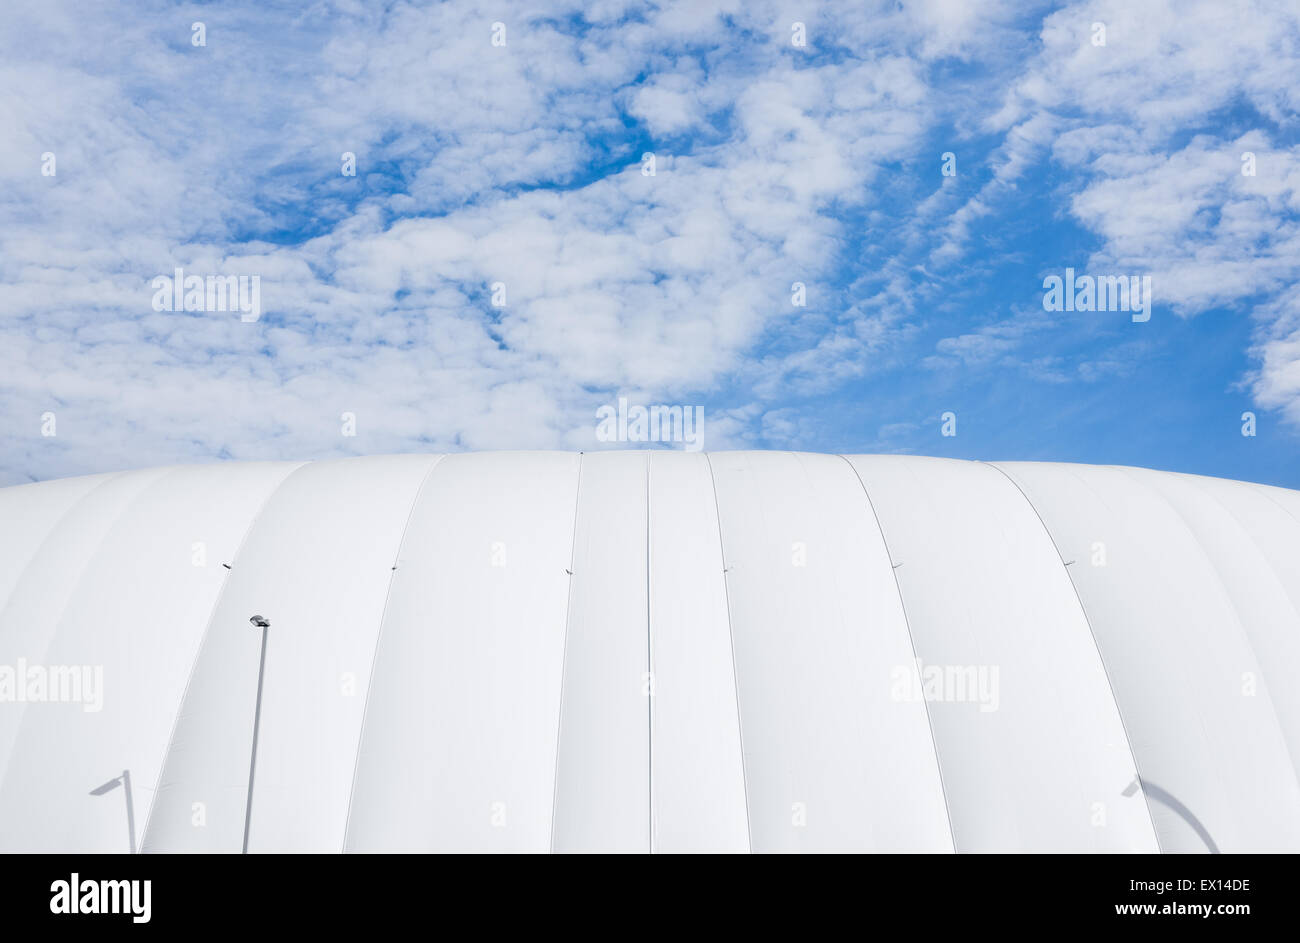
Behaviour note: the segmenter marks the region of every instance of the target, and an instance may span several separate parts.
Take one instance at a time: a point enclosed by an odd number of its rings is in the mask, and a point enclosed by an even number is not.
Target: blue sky
[[[1300,487],[1300,11],[1290,2],[876,3],[450,3],[180,4],[33,4],[6,14],[0,39],[0,484],[177,462],[496,448],[597,448],[595,409],[616,401],[703,406],[705,448],[779,448],[1133,464]],[[1124,312],[1045,312],[1042,279],[1065,271],[1152,277],[1153,317],[1137,324]],[[262,315],[252,324],[227,311],[155,312],[151,280],[179,267],[191,274],[259,277]],[[941,436],[941,415],[956,413],[957,435]],[[1244,411],[1256,413],[1257,435],[1241,435]],[[341,174],[342,153],[356,154],[356,177]],[[806,285],[807,306],[791,304],[793,283]],[[355,415],[356,436],[341,435],[343,413]],[[943,153],[955,154],[956,176],[942,175]],[[490,303],[495,282],[505,284],[506,305]]]

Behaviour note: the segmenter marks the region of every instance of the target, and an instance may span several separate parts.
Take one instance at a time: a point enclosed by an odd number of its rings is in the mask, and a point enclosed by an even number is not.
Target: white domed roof
[[[240,851],[247,825],[249,851],[953,851],[1300,851],[1300,492],[1133,468],[767,452],[697,453],[659,451],[388,456],[313,463],[230,463],[102,475],[0,489],[0,851]],[[262,689],[251,806],[248,798],[259,675]]]

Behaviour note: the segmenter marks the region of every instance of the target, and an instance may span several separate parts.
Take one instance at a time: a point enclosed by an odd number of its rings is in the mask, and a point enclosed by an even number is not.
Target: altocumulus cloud
[[[1025,190],[1051,190],[1042,227],[1075,226],[1092,238],[1077,264],[1153,274],[1159,304],[1182,319],[1223,308],[1256,324],[1239,372],[1258,404],[1300,424],[1300,333],[1296,313],[1300,160],[1291,124],[1300,82],[1294,6],[1205,3],[1133,11],[1121,2],[1050,6],[933,2],[914,4],[526,3],[486,16],[476,3],[324,4],[272,11],[259,4],[51,3],[10,11],[0,26],[0,183],[0,481],[215,458],[311,458],[364,452],[503,447],[596,448],[595,408],[618,399],[706,405],[705,446],[844,446],[810,419],[880,383],[893,390],[880,420],[891,448],[918,450],[929,405],[895,381],[908,363],[968,372],[1021,371],[1025,383],[1088,384],[1143,346],[1084,326],[1058,330],[1034,314],[1037,268],[993,299],[970,284],[1043,240],[1032,230],[1011,245],[990,245],[988,230],[1022,215]],[[151,278],[185,272],[260,276],[262,317],[250,324],[229,313],[153,311]],[[957,181],[938,172],[943,151],[959,153]],[[1109,26],[1104,50],[1087,41],[1094,20]],[[1239,174],[1241,151],[1258,154],[1257,176]],[[341,413],[356,414],[358,436],[339,436]],[[59,417],[56,438],[38,435],[45,412]],[[793,282],[807,285],[807,305],[791,305]],[[342,154],[355,154],[356,177],[341,174]],[[204,22],[206,46],[191,44],[193,22]],[[492,45],[494,19],[505,23],[505,45]],[[804,24],[807,45],[791,44],[793,23]],[[44,153],[58,161],[54,177],[40,174]]]

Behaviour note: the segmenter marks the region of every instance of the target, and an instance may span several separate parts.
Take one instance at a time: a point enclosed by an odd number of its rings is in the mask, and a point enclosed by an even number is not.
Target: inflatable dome
[[[234,463],[171,467],[35,483],[0,490],[0,850],[8,852],[547,852],[1300,852],[1300,491],[1135,468],[806,453],[652,451],[381,456],[309,463]]]

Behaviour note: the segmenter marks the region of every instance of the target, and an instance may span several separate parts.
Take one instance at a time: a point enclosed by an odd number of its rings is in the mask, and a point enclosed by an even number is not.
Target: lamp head
[[[269,627],[270,622],[261,615],[253,615],[249,621],[254,626],[264,628]]]

